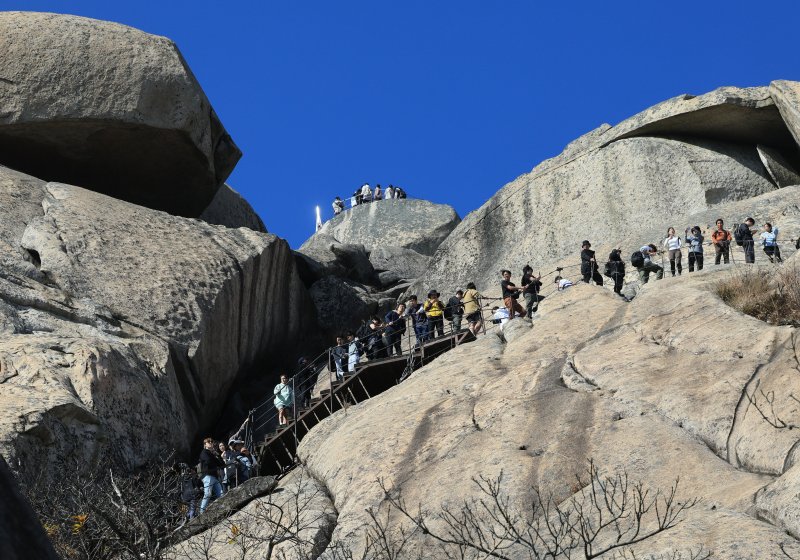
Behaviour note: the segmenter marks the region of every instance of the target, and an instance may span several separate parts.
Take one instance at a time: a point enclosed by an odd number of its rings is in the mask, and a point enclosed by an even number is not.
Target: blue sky
[[[104,1],[0,0],[3,10],[21,9],[70,13],[119,22],[175,39],[223,122],[245,155],[228,181],[248,199],[271,230],[297,247],[313,232],[314,206],[320,204],[327,218],[334,195],[347,196],[361,183],[401,184],[411,196],[452,204],[462,216],[480,205],[502,185],[560,151],[570,141],[604,122],[613,124],[657,102],[682,93],[702,93],[723,85],[763,85],[774,79],[800,79],[800,59],[796,42],[799,2],[694,1],[644,2],[425,1],[213,2],[208,0],[112,2]]]

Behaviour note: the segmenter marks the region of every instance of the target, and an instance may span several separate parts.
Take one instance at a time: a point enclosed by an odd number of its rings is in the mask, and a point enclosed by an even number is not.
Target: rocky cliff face
[[[294,266],[294,259],[285,241],[245,229],[229,229],[154,211],[76,187],[45,182],[2,168],[0,172],[0,213],[3,272],[0,276],[0,373],[4,389],[0,397],[0,432],[4,444],[16,443],[22,454],[42,460],[81,456],[89,460],[112,450],[134,466],[166,446],[184,450],[200,428],[208,428],[218,415],[233,381],[240,375],[293,347],[314,315]]]
[[[590,458],[603,473],[625,473],[650,489],[667,488],[679,477],[678,502],[701,496],[703,502],[687,511],[675,528],[631,547],[637,556],[703,548],[719,558],[782,558],[781,546],[794,556],[800,547],[785,531],[799,534],[789,490],[796,481],[797,437],[793,430],[776,428],[765,420],[745,395],[757,395],[768,417],[795,424],[800,420],[800,407],[792,397],[798,393],[796,328],[771,326],[731,309],[715,295],[716,282],[732,273],[729,266],[648,284],[631,304],[598,287],[580,285],[545,299],[532,326],[519,319],[506,326],[504,338],[491,331],[476,342],[453,350],[388,392],[337,414],[320,424],[302,442],[300,452],[308,470],[329,489],[338,515],[334,537],[361,547],[361,526],[370,519],[364,509],[386,507],[377,479],[402,492],[408,506],[433,513],[481,496],[473,477],[503,475],[503,489],[512,500],[521,500],[534,485],[561,505],[578,498],[584,487],[575,484],[575,475],[584,471]],[[420,532],[414,535],[414,544],[424,543],[427,558],[440,557],[439,547]],[[503,552],[508,557],[524,557],[522,544]],[[442,531],[442,518],[430,517],[430,529]],[[775,409],[770,409],[757,389],[772,397]],[[357,459],[351,457],[353,442],[360,442]],[[403,518],[394,516],[395,528],[404,524]]]
[[[796,181],[800,156],[792,135],[796,129],[797,82],[776,82],[769,88],[722,88],[700,97],[686,96],[670,99],[612,127],[604,125],[571,143],[558,157],[546,161],[502,188],[479,209],[469,214],[439,247],[428,270],[410,290],[422,293],[432,287],[446,293],[472,280],[485,289],[496,283],[500,268],[519,268],[528,262],[536,269],[551,264],[566,255],[578,253],[582,239],[588,239],[605,250],[629,240],[634,246],[659,240],[642,236],[652,225],[664,223],[681,227],[688,216],[772,191]]]
[[[0,16],[0,164],[46,180],[74,184],[152,208],[187,216],[198,216],[233,169],[241,154],[221,123],[173,41],[114,23],[67,15],[24,12],[2,12]]]

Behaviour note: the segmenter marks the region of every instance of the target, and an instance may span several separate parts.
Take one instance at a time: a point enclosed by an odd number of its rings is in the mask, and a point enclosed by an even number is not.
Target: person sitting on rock
[[[386,199],[393,199],[395,196],[395,191],[392,185],[390,184],[386,189],[384,197]]]
[[[557,275],[554,280],[554,282],[557,286],[557,291],[562,291],[574,285],[573,282],[559,275]]]
[[[656,273],[656,279],[659,280],[663,278],[663,268],[652,261],[652,257],[657,254],[657,248],[653,243],[640,247],[640,251],[642,255],[642,265],[636,267],[638,271],[641,283],[646,284],[649,280],[650,273],[652,272]]]
[[[476,335],[480,330],[483,323],[481,311],[481,301],[482,295],[478,292],[474,283],[471,282],[467,284],[467,289],[462,300],[465,314],[469,329]]]
[[[525,317],[526,313],[517,300],[522,292],[522,288],[516,286],[511,280],[511,271],[503,269],[501,272],[502,277],[501,286],[502,295],[504,304],[509,314],[509,318],[512,318],[516,316]]]
[[[511,317],[507,308],[496,306],[492,308],[492,324],[499,324],[502,331],[505,324],[509,321]]]
[[[543,300],[544,296],[539,295],[542,285],[540,272],[538,276],[533,276],[533,269],[529,264],[523,267],[521,280],[521,284],[523,288],[523,297],[526,303],[525,307],[527,316],[532,317],[532,315],[538,308],[539,302]]]
[[[372,191],[368,183],[366,183],[362,186],[361,193],[361,199],[362,203],[367,203],[372,201]]]
[[[764,231],[760,235],[761,242],[765,253],[768,257],[771,263],[778,262],[782,262],[782,260],[779,247],[777,242],[778,228],[773,228],[771,223],[768,222],[764,224]]]
[[[461,325],[464,313],[464,307],[462,301],[465,293],[459,289],[448,301],[447,305],[445,307],[444,318],[451,322],[453,332],[459,332],[461,329]]]
[[[432,290],[428,293],[428,297],[423,307],[428,321],[428,339],[435,339],[434,329],[440,338],[444,335],[444,320],[443,315],[445,307],[439,299],[440,295],[436,290]]]
[[[331,350],[331,352],[336,370],[337,378],[341,379],[344,377],[344,373],[347,369],[348,357],[348,346],[346,343],[345,338],[341,335],[337,335],[336,340],[336,345]]]
[[[374,201],[378,201],[383,199],[383,193],[380,184],[376,184],[376,186],[374,190],[373,199]]]
[[[625,273],[625,264],[622,259],[620,249],[613,249],[610,254],[606,268],[607,275],[611,278],[614,283],[614,291],[617,295],[622,296],[621,292],[623,285]]]
[[[402,303],[399,303],[396,309],[388,312],[385,317],[385,322],[386,326],[385,333],[387,355],[391,357],[393,349],[397,356],[402,356],[402,337],[406,329],[406,321],[404,315],[406,306]]]
[[[724,257],[724,265],[729,263],[730,244],[732,236],[730,232],[724,229],[724,223],[722,218],[718,218],[716,221],[716,228],[711,237],[715,250],[715,266],[720,264],[721,257]]]
[[[703,270],[703,245],[704,237],[699,226],[693,226],[691,229],[687,228],[685,232],[685,240],[689,248],[688,257],[688,261],[689,273],[693,272],[696,265],[698,271]]]
[[[294,400],[294,392],[289,382],[287,374],[282,374],[280,378],[280,383],[275,386],[274,391],[274,404],[278,411],[278,417],[279,425],[287,425],[288,421],[287,410],[289,415],[292,411]]]
[[[334,215],[334,216],[339,214],[343,211],[344,207],[344,201],[338,196],[336,196],[335,199],[332,204]]]
[[[588,284],[592,280],[599,286],[603,286],[603,280],[598,270],[598,266],[595,257],[595,251],[590,249],[591,243],[587,240],[583,240],[581,247],[581,272],[583,277],[583,281]]]
[[[356,366],[360,360],[360,356],[364,353],[363,346],[359,340],[355,336],[352,332],[348,332],[347,337],[348,373],[354,373]]]
[[[207,436],[202,443],[204,447],[200,454],[199,461],[204,492],[200,507],[201,515],[206,509],[210,500],[218,498],[222,495],[223,491],[218,477],[221,469],[224,469],[225,463],[216,452],[213,439]]]

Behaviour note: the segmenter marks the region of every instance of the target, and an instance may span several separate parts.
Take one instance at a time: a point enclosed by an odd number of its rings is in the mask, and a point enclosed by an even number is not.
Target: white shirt
[[[679,250],[682,246],[681,238],[677,236],[667,237],[664,242],[664,246],[669,250]]]
[[[762,241],[762,245],[766,246],[771,247],[776,245],[776,240],[778,232],[777,228],[773,228],[771,232],[763,232],[759,235]]]
[[[385,192],[385,194],[384,198],[387,199],[392,199],[394,196],[394,190],[392,187],[388,187]]]
[[[372,192],[368,184],[364,184],[366,185],[363,185],[361,191],[362,197],[370,196],[371,198]]]
[[[558,290],[561,291],[565,289],[574,285],[571,281],[565,278],[562,278],[558,283]]]

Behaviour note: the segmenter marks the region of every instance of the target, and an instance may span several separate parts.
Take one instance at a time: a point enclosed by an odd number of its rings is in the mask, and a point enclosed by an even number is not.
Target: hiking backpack
[[[741,230],[741,225],[740,225],[735,228],[733,233],[735,241],[738,246],[743,246],[744,239],[743,238]]]
[[[643,253],[640,251],[635,251],[631,256],[631,263],[635,268],[639,268],[643,267],[645,262]]]
[[[605,264],[604,269],[604,275],[607,277],[612,277],[613,270],[611,261],[607,261]]]

